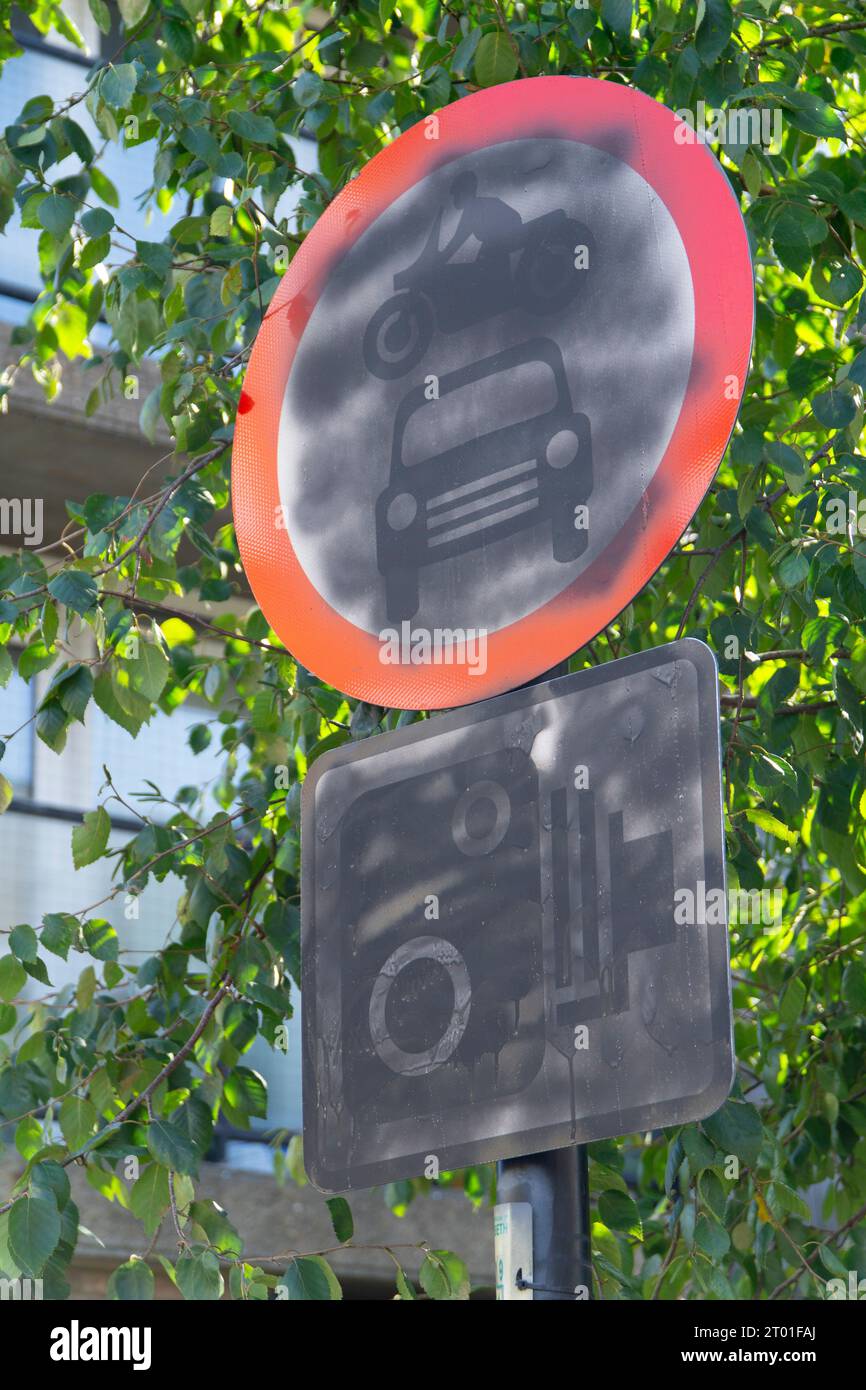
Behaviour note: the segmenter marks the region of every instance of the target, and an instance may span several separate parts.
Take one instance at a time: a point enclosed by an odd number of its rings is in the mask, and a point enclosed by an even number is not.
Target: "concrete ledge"
[[[171,450],[170,437],[165,429],[155,445],[150,445],[140,431],[138,420],[142,401],[161,377],[153,363],[142,363],[136,370],[140,383],[140,400],[127,400],[120,396],[99,408],[89,419],[84,412],[87,397],[100,378],[102,368],[87,371],[81,362],[64,364],[62,392],[49,403],[28,368],[22,368],[6,400],[8,409],[2,420],[2,472],[0,476],[0,496],[43,499],[44,545],[56,540],[68,522],[65,500],[82,501],[93,492],[131,496],[147,470]],[[0,322],[0,369],[19,357],[21,349],[10,345],[11,326]],[[155,467],[144,488],[145,495],[155,490],[172,465],[169,459]]]

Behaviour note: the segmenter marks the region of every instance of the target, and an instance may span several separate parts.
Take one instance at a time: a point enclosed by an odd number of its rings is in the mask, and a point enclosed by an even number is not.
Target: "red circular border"
[[[708,147],[684,138],[690,133],[673,111],[638,92],[610,81],[554,76],[512,82],[467,96],[437,113],[438,138],[431,138],[428,120],[421,121],[381,151],[327,208],[296,254],[267,312],[253,350],[240,403],[233,454],[232,481],[234,516],[242,562],[260,608],[289,650],[309,670],[346,693],[375,704],[408,709],[453,707],[498,694],[527,682],[580,648],[626,607],[667,556],[687,526],[712,481],[734,425],[739,403],[729,383],[744,385],[750,357],[754,311],[752,268],[745,229],[733,190]],[[487,673],[473,676],[461,666],[385,666],[379,661],[380,640],[346,620],[315,589],[298,560],[286,529],[281,529],[277,467],[280,412],[295,352],[333,265],[397,197],[444,162],[483,146],[542,132],[611,150],[648,181],[667,206],[682,238],[693,280],[695,331],[692,365],[684,402],[664,458],[631,516],[599,557],[561,593],[530,614],[487,638]]]

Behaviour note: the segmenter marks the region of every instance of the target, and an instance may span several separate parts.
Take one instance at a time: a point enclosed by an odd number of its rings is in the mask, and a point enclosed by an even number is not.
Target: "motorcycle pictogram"
[[[475,175],[464,172],[452,183],[451,196],[461,214],[457,229],[444,246],[440,246],[445,209],[440,207],[418,259],[393,276],[394,293],[372,316],[364,333],[363,354],[367,370],[382,379],[398,379],[418,364],[429,347],[436,329],[450,335],[517,307],[537,317],[557,313],[570,304],[585,285],[592,252],[589,229],[558,208],[526,222],[501,198],[478,195]],[[473,236],[481,247],[473,260],[452,259]]]

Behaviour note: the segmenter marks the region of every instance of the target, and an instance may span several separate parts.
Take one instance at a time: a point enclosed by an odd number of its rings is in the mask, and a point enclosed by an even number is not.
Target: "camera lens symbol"
[[[370,1033],[374,1048],[382,1061],[390,1070],[403,1075],[416,1077],[428,1074],[446,1062],[459,1044],[467,1025],[471,1003],[471,986],[465,962],[457,949],[449,942],[440,937],[425,936],[403,944],[389,956],[378,975],[372,989],[369,1010]],[[445,971],[450,979],[453,1001],[449,1020],[437,1041],[423,1050],[409,1051],[402,1048],[392,1038],[386,1017],[389,996],[401,972],[418,961],[430,961]]]
[[[466,856],[477,856],[489,854],[501,843],[509,828],[511,817],[511,803],[507,792],[499,783],[489,780],[482,780],[471,785],[458,800],[452,819],[452,835],[457,848]]]

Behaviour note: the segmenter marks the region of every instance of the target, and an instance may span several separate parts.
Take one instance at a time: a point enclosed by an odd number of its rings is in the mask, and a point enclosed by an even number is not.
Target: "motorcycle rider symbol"
[[[466,171],[455,177],[449,193],[460,216],[455,230],[444,246],[440,246],[445,210],[439,209],[418,260],[393,275],[394,294],[372,315],[363,338],[363,356],[367,369],[382,380],[398,379],[422,361],[436,330],[451,335],[516,307],[538,317],[563,311],[583,288],[592,256],[591,239],[587,228],[559,208],[524,222],[519,213],[499,197],[478,194],[476,174]],[[480,246],[473,260],[454,259],[473,238]]]

